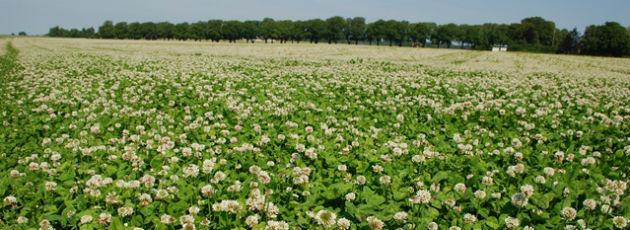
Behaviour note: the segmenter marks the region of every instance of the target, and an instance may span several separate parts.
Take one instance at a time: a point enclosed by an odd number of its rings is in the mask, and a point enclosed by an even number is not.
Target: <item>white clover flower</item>
[[[493,178],[488,176],[484,176],[482,179],[482,184],[487,185],[485,186],[489,186],[493,184],[494,183]]]
[[[612,220],[615,227],[621,229],[626,228],[628,224],[628,220],[624,217],[620,216],[614,216]]]
[[[103,225],[105,225],[111,223],[112,219],[112,218],[111,214],[104,212],[100,214],[99,215],[97,219],[97,223]]]
[[[384,176],[379,177],[379,183],[385,185],[387,185],[391,183],[391,177],[387,175],[382,175]]]
[[[191,164],[189,165],[183,169],[184,177],[195,177],[199,174],[199,170],[198,166],[194,164]]]
[[[566,207],[561,210],[561,214],[563,218],[569,221],[571,221],[576,218],[577,212],[574,208],[570,207]]]
[[[54,229],[51,225],[49,220],[45,219],[43,219],[39,224],[40,228],[38,229],[43,230],[54,230]]]
[[[19,224],[24,224],[28,223],[29,219],[23,216],[19,216],[16,221]]]
[[[430,202],[431,198],[431,194],[429,191],[425,190],[418,190],[416,193],[416,195],[409,199],[411,203],[416,204],[420,203],[425,204]]]
[[[352,201],[356,198],[356,194],[353,192],[349,192],[351,193],[347,193],[345,196],[345,199],[348,201]]]
[[[335,225],[336,223],[336,214],[332,212],[325,210],[319,210],[315,216],[315,221],[316,219],[317,223],[325,227],[329,227]]]
[[[46,183],[45,181],[45,190],[49,192],[50,192],[55,190],[57,186],[57,183],[51,181],[47,181]]]
[[[119,216],[124,217],[132,215],[134,212],[133,208],[131,207],[121,207],[117,209]]]
[[[6,205],[15,206],[17,203],[17,198],[14,196],[13,196],[9,195],[11,196],[6,196],[3,200],[4,204]]]
[[[471,224],[477,222],[477,217],[474,215],[469,213],[465,213],[463,219],[464,219],[464,223],[469,224]]]
[[[257,214],[253,214],[255,215],[251,215],[246,218],[245,222],[250,228],[254,228],[257,224],[258,226],[260,216]]]
[[[366,178],[365,176],[361,176],[361,175],[357,177],[356,180],[356,184],[360,185],[364,185],[365,184],[367,179]]]
[[[597,202],[593,199],[587,199],[583,201],[583,205],[589,210],[595,210],[597,206]]]
[[[514,229],[519,228],[520,224],[520,220],[517,218],[509,217],[509,216],[505,218],[504,221],[506,225],[506,228],[510,229]]]
[[[427,230],[438,230],[439,227],[437,223],[433,222],[429,222],[431,223],[427,224]]]
[[[511,197],[511,200],[512,204],[518,207],[523,207],[527,205],[528,203],[528,198],[524,193],[520,192],[515,194]]]
[[[459,193],[463,193],[465,192],[467,188],[465,184],[461,183],[459,183],[454,186],[454,190],[458,192]]]
[[[486,192],[482,190],[478,190],[474,192],[474,196],[478,199],[485,199],[486,197]]]
[[[368,227],[369,225],[371,229],[378,230],[382,230],[385,225],[385,223],[376,217],[374,216],[370,216],[366,218],[367,223],[368,221]]]
[[[272,221],[268,221],[266,226],[265,229],[266,230],[289,230],[289,226],[286,222],[282,221],[276,221],[270,220]]]
[[[239,204],[238,201],[232,200],[222,200],[221,202],[213,204],[212,207],[213,211],[217,212],[221,212],[236,213],[241,210],[240,202]]]
[[[83,215],[82,217],[81,215],[80,222],[81,224],[85,224],[91,222],[93,219],[94,218],[90,215]]]
[[[338,230],[346,230],[350,229],[351,225],[351,221],[345,218],[340,218],[337,222]]]
[[[189,206],[188,212],[192,215],[197,215],[195,214],[199,213],[200,209],[198,206],[191,206],[190,208]]]
[[[176,217],[173,217],[167,214],[164,214],[160,216],[160,222],[164,224],[170,224],[174,223],[176,219],[174,218]]]
[[[141,193],[143,194],[139,195],[138,199],[141,206],[146,206],[153,202],[151,195],[146,193]]]
[[[531,185],[527,184],[520,187],[521,192],[527,197],[530,198],[534,193],[534,187]]]
[[[339,166],[338,164],[337,169],[342,172],[346,172],[347,170],[347,166],[343,164],[340,165]]]
[[[398,222],[405,223],[407,219],[408,215],[406,212],[402,211],[395,213],[393,217],[393,219],[397,221]]]

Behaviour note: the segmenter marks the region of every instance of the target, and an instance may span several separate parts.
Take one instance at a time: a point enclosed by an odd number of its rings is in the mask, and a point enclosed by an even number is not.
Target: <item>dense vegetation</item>
[[[630,77],[630,59],[515,53],[501,54],[450,49],[394,49],[371,46],[336,46],[301,44],[247,44],[32,38],[13,38],[0,57],[0,206],[0,229],[247,229],[264,230],[453,229],[627,229],[630,216]]]
[[[106,21],[97,30],[93,28],[73,29],[65,29],[58,26],[50,29],[48,35],[54,37],[73,37],[119,39],[145,39],[150,40],[161,39],[229,41],[234,42],[240,39],[251,41],[262,39],[266,42],[275,40],[281,43],[308,41],[312,43],[325,42],[332,43],[345,42],[349,44],[365,43],[378,45],[385,43],[389,45],[410,46],[453,47],[485,50],[496,45],[508,45],[510,50],[521,51],[599,55],[608,56],[630,56],[630,33],[617,23],[610,22],[600,26],[589,26],[582,38],[576,31],[556,28],[555,23],[539,17],[524,18],[520,23],[506,24],[461,25],[451,24],[439,25],[425,22],[411,23],[406,21],[386,20],[379,20],[369,23],[362,17],[346,18],[335,16],[325,20],[317,19],[301,21],[265,19],[261,21],[212,20],[193,23],[146,22],[142,23],[136,22],[131,23]]]

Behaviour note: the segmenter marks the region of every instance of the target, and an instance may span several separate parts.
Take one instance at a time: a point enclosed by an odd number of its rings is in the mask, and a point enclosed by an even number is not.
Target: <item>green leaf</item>
[[[494,217],[489,217],[485,220],[485,224],[489,227],[493,229],[498,229],[500,226],[496,218]]]
[[[108,229],[111,230],[124,230],[125,228],[121,220],[117,217],[113,217]]]

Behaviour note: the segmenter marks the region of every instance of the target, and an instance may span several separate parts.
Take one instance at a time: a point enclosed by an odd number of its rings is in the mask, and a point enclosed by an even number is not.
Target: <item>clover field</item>
[[[630,215],[629,175],[630,171],[630,59],[432,49],[339,45],[133,41],[35,38],[1,38],[0,46],[0,228],[17,229],[362,229],[600,229],[627,228]]]

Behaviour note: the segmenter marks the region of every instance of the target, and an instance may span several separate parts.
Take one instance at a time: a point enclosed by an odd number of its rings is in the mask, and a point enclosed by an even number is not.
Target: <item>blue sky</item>
[[[88,27],[92,26],[97,27],[105,20],[122,21],[150,21],[191,22],[212,19],[261,19],[265,17],[280,19],[299,19],[324,18],[337,15],[346,17],[355,16],[363,16],[369,21],[380,19],[395,19],[412,21],[428,21],[443,23],[477,24],[487,22],[507,23],[516,22],[525,17],[532,16],[540,16],[555,21],[559,28],[577,28],[582,31],[587,24],[601,24],[607,21],[616,21],[625,26],[630,25],[630,0],[454,0],[427,1],[423,0],[309,0],[184,0],[109,0],[105,1],[87,0],[0,0],[0,34],[7,34],[25,31],[30,34],[45,34],[50,27],[57,25],[68,28]]]

